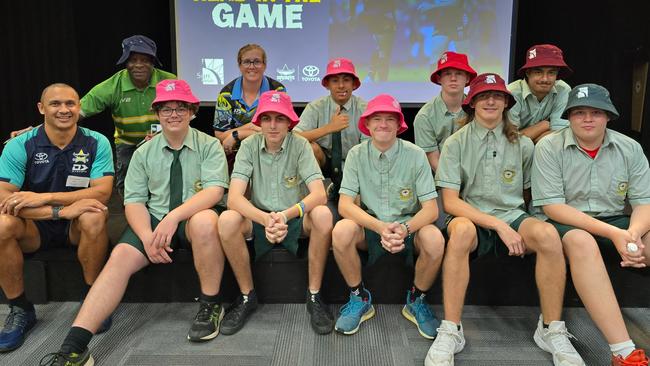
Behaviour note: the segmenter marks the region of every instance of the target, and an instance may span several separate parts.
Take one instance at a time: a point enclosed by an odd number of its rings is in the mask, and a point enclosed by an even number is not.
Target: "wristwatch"
[[[60,218],[59,213],[63,206],[52,206],[52,220],[59,220]]]
[[[232,133],[232,136],[237,143],[240,143],[241,141],[239,137],[238,130],[234,130]]]

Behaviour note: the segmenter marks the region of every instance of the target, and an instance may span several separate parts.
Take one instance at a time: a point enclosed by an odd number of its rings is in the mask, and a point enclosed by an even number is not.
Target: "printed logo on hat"
[[[341,61],[342,60],[338,59],[334,61],[333,66],[335,68],[339,68],[341,65]]]
[[[280,101],[280,94],[278,93],[274,93],[271,97],[270,101],[275,103],[279,103]]]
[[[443,53],[443,54],[440,59],[440,64],[442,64],[446,63],[448,59],[447,54],[448,53]]]
[[[495,75],[491,74],[486,76],[486,83],[488,84],[492,84],[496,83],[496,79]]]
[[[536,57],[536,50],[535,48],[530,50],[529,51],[529,57],[527,58],[532,59]]]
[[[578,88],[578,91],[576,95],[577,98],[583,98],[588,97],[588,87],[582,87]]]
[[[176,89],[175,84],[176,83],[172,82],[168,84],[165,87],[165,91],[169,92],[170,91],[174,91]]]

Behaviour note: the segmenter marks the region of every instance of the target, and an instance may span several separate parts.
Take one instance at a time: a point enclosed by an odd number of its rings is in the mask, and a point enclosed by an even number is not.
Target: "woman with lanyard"
[[[279,82],[265,75],[267,57],[263,48],[256,44],[247,44],[238,50],[237,61],[241,75],[223,87],[218,97],[216,105],[213,126],[215,135],[221,142],[227,155],[229,170],[230,172],[234,163],[235,155],[241,140],[259,131],[259,127],[250,123],[258,104],[259,95],[268,90],[286,91],[285,87]]]

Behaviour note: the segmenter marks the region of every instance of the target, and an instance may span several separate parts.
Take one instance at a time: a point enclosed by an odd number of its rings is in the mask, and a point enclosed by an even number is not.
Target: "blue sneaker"
[[[418,297],[411,301],[412,295],[412,291],[408,291],[407,294],[406,303],[402,310],[402,313],[405,318],[415,324],[420,334],[425,338],[430,339],[434,339],[437,334],[437,330],[440,326],[440,322],[432,312],[427,303],[424,295]]]
[[[364,299],[360,296],[351,294],[348,303],[343,306],[340,311],[340,315],[336,322],[335,329],[336,331],[347,335],[351,335],[357,332],[361,323],[371,318],[376,314],[371,302],[371,295],[369,291],[365,290],[368,299]]]
[[[10,306],[10,312],[6,318],[4,327],[0,334],[0,352],[6,352],[14,350],[20,347],[23,343],[27,333],[36,323],[36,316],[35,311],[26,311],[21,308]]]

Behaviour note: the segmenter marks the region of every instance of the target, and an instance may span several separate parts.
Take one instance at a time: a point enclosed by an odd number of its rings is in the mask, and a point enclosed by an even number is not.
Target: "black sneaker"
[[[320,293],[312,294],[308,291],[306,304],[307,310],[311,317],[310,321],[313,329],[317,334],[326,334],[331,333],[334,327],[334,319],[329,307],[325,304],[320,295]]]
[[[40,361],[39,365],[42,366],[94,366],[94,360],[87,347],[81,354],[73,353],[64,353],[60,351],[55,353],[51,353],[44,356]]]
[[[225,335],[232,335],[239,331],[245,324],[249,316],[257,309],[258,301],[254,291],[252,291],[247,295],[240,295],[232,305],[228,308],[221,324],[221,333]]]
[[[219,304],[215,304],[201,301],[199,305],[199,310],[195,317],[187,336],[188,341],[199,342],[210,340],[216,337],[219,333],[219,326],[224,314],[224,308]]]

